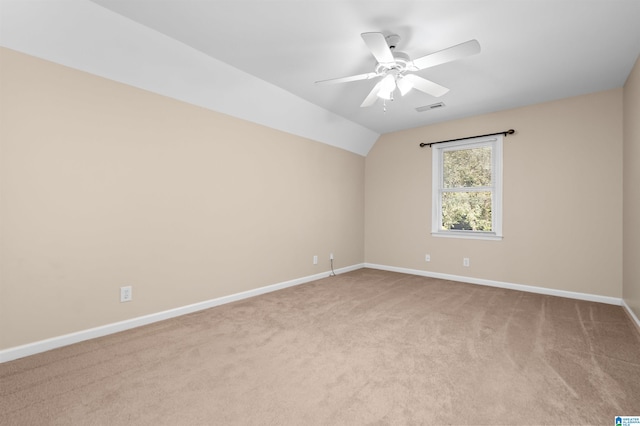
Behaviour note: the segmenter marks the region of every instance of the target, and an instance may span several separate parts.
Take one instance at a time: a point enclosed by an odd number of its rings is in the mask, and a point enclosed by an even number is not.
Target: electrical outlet
[[[318,264],[318,257],[319,256],[315,255],[313,257],[313,263],[314,265]]]
[[[123,287],[120,287],[120,302],[128,302],[132,300],[132,286],[127,286]]]
[[[333,261],[334,257],[333,252],[332,254],[331,252],[329,257],[331,261],[332,259]]]
[[[425,262],[430,262],[431,258],[430,259],[430,254],[426,254],[425,257]]]
[[[470,259],[465,257],[464,259],[463,257],[463,266],[465,267],[469,267],[470,265]]]

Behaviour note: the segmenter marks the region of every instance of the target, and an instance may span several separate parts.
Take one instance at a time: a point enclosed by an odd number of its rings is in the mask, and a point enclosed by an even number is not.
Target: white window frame
[[[502,230],[502,189],[503,183],[502,166],[503,134],[486,137],[482,137],[432,145],[432,235],[438,237],[495,240],[503,239]],[[442,195],[444,191],[443,166],[443,155],[445,151],[477,148],[489,145],[492,149],[492,183],[491,187],[474,188],[474,190],[492,191],[492,231],[454,230],[441,230],[442,216]]]

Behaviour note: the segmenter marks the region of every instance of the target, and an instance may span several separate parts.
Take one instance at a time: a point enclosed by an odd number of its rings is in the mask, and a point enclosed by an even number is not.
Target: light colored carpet
[[[310,283],[7,363],[0,365],[0,425],[160,425],[202,425],[473,424],[612,424],[615,415],[640,415],[640,337],[621,307],[367,269],[363,269]]]

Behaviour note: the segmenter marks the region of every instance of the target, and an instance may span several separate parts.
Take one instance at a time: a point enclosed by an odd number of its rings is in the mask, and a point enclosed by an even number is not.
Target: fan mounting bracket
[[[387,44],[391,50],[394,50],[402,38],[398,35],[396,34],[392,34],[385,37]]]

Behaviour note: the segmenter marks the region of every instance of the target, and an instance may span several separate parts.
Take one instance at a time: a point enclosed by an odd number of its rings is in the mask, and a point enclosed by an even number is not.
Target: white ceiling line
[[[365,157],[380,134],[315,105],[276,86],[259,79],[164,35],[87,0],[44,1],[2,0],[0,20],[0,45],[37,57],[179,100],[340,148]]]

